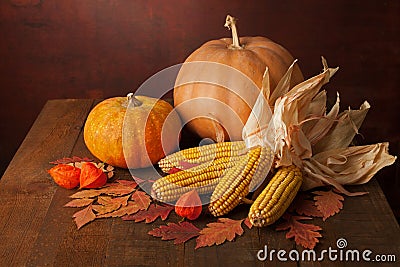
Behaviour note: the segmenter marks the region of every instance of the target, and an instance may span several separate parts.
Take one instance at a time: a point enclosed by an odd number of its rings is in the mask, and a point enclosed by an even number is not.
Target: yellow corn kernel
[[[303,178],[301,171],[298,167],[293,165],[285,167],[281,167],[274,176],[263,191],[256,199],[250,208],[249,215],[250,222],[255,226],[260,227],[270,225],[279,219],[284,213],[292,202],[300,188]]]
[[[196,189],[199,194],[205,194],[213,192],[218,183],[219,180],[223,173],[234,166],[239,161],[247,155],[237,155],[230,157],[225,157],[217,158],[209,162],[204,163],[195,167],[162,177],[156,181],[154,183],[152,187],[152,197],[160,201],[167,202],[172,202],[178,199],[182,194],[194,189]]]
[[[245,149],[245,143],[242,141],[235,141],[233,142],[225,142],[217,143],[196,147],[185,149],[174,153],[167,156],[159,161],[158,164],[161,169],[164,173],[168,173],[171,168],[175,167],[183,170],[183,166],[181,166],[181,162],[185,162],[195,164],[200,164],[211,161],[218,158],[223,157],[227,157],[236,156],[244,153]]]
[[[269,148],[261,147],[256,147],[249,150],[245,157],[238,162],[231,168],[224,173],[220,180],[211,197],[209,208],[209,210],[213,216],[220,216],[226,214],[238,205],[242,199],[246,197],[249,192],[254,190],[256,185],[257,187],[266,176],[272,163],[274,157],[273,153]]]

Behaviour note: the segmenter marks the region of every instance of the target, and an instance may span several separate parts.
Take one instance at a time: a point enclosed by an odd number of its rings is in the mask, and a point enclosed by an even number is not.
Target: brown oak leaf
[[[236,235],[242,235],[244,231],[241,225],[244,220],[234,220],[227,218],[219,218],[217,222],[208,223],[206,228],[205,228],[200,231],[200,236],[196,240],[196,245],[195,249],[207,246],[218,245],[223,244],[226,240],[230,241],[234,240]]]
[[[72,207],[76,208],[83,207],[87,206],[93,203],[94,201],[94,199],[86,198],[82,198],[78,199],[74,199],[69,202],[63,206],[66,207]]]
[[[314,196],[315,204],[320,212],[323,214],[323,221],[339,212],[343,207],[343,203],[341,202],[345,199],[344,198],[343,196],[336,193],[331,190],[327,191],[316,191],[312,193],[318,196]]]
[[[300,215],[310,216],[315,217],[323,217],[323,215],[321,211],[320,212],[312,199],[308,199],[309,195],[304,193],[299,193],[296,197],[291,206],[289,209],[291,211],[295,211]]]
[[[131,199],[135,201],[135,202],[140,208],[140,210],[147,210],[151,202],[150,196],[145,193],[146,192],[140,191],[135,191],[131,197]]]
[[[105,186],[101,189],[100,190],[102,194],[105,194],[111,196],[123,196],[132,193],[135,189],[137,185],[136,183],[122,184],[121,182],[117,182],[115,183],[110,183]]]
[[[92,205],[89,205],[89,206],[73,214],[73,217],[78,229],[79,229],[86,224],[96,219],[96,215],[94,213],[92,209]]]
[[[98,196],[102,194],[102,191],[99,189],[85,189],[77,192],[70,196],[68,197],[77,199],[82,198],[93,198]]]
[[[119,217],[121,217],[125,215],[130,215],[135,213],[139,211],[140,209],[140,208],[136,203],[132,201],[128,201],[128,204],[125,206],[123,206],[116,210],[108,213],[102,214],[95,216],[98,218]]]
[[[252,229],[253,226],[252,223],[251,223],[249,218],[247,216],[244,220],[244,224],[249,228],[247,229]]]
[[[128,196],[117,197],[103,196],[99,196],[97,200],[97,203],[101,205],[93,205],[93,210],[96,211],[97,215],[98,216],[111,212],[118,210],[121,206],[126,206],[128,205],[128,201],[131,196],[132,195],[126,195]]]
[[[151,204],[147,210],[142,210],[132,215],[128,215],[121,218],[124,220],[132,220],[136,222],[146,221],[144,222],[149,223],[150,223],[155,221],[159,216],[163,221],[166,220],[170,213],[174,208],[173,206],[168,205],[162,206],[164,205],[159,205],[153,204],[152,206]]]
[[[286,222],[283,222],[277,226],[276,230],[280,231],[281,230],[290,230],[286,234],[286,238],[289,239],[294,237],[296,244],[303,246],[304,248],[313,249],[318,242],[319,242],[318,238],[323,236],[318,232],[323,229],[318,226],[311,224],[305,224],[298,221],[301,220],[308,220],[313,218],[301,216],[292,216],[286,212],[283,216]]]
[[[168,223],[165,227],[165,224],[148,232],[148,234],[149,234],[156,237],[161,237],[163,241],[164,240],[174,240],[174,244],[180,244],[200,235],[200,229],[199,229],[191,223],[189,222],[184,221],[177,224],[175,223]]]

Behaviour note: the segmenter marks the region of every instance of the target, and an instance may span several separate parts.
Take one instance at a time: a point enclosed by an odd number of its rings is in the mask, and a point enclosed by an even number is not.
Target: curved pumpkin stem
[[[132,101],[134,107],[137,107],[142,105],[142,102],[135,97],[133,93],[129,93],[128,92],[127,97],[128,104]]]
[[[230,48],[235,49],[242,49],[241,45],[240,44],[236,26],[236,18],[233,17],[229,15],[227,15],[225,25],[223,25],[232,31],[232,38],[233,42],[230,46]]]

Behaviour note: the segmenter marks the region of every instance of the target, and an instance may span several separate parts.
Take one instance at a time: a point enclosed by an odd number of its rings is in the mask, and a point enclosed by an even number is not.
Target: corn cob
[[[249,215],[250,222],[255,226],[260,227],[272,224],[280,218],[289,206],[295,197],[301,185],[303,179],[302,174],[299,168],[293,165],[286,167],[281,167],[271,180],[266,187],[251,206],[250,208]]]
[[[228,170],[221,178],[211,197],[211,202],[208,207],[210,212],[215,216],[220,216],[227,213],[237,206],[246,195],[251,191],[255,189],[254,186],[259,184],[266,176],[272,163],[274,157],[273,153],[269,148],[261,147],[256,147],[249,150],[245,157],[239,161],[236,165]]]
[[[224,142],[190,148],[176,152],[167,156],[159,161],[158,164],[161,169],[164,173],[167,173],[174,167],[181,169],[185,169],[181,164],[181,162],[185,162],[193,164],[200,164],[211,161],[218,158],[223,157],[229,157],[245,153],[245,143],[242,141],[235,141],[233,142]]]
[[[217,158],[209,162],[204,163],[195,167],[162,177],[156,181],[154,183],[152,187],[152,196],[156,199],[165,202],[172,202],[178,199],[183,194],[191,190],[196,189],[199,194],[205,194],[213,192],[218,183],[221,176],[229,169],[242,159],[246,157],[246,155],[237,155],[230,157],[225,157]]]

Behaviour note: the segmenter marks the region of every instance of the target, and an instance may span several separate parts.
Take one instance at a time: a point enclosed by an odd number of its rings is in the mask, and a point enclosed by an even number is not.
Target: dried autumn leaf
[[[244,220],[244,224],[249,228],[247,229],[252,229],[253,225],[250,221],[250,220],[247,216]]]
[[[94,201],[94,199],[86,198],[82,198],[78,199],[74,199],[69,202],[63,206],[66,207],[75,207],[73,208],[83,207],[87,206],[93,203]]]
[[[318,209],[313,200],[309,199],[308,200],[308,195],[304,193],[299,193],[296,197],[291,206],[289,209],[291,211],[295,211],[300,215],[310,216],[315,217],[323,217],[323,214]]]
[[[97,202],[102,205],[107,206],[105,205],[116,204],[121,204],[122,206],[126,206],[128,203],[128,201],[131,196],[132,195],[128,195],[120,197],[100,196],[98,197]]]
[[[175,223],[168,223],[167,226],[161,226],[150,231],[147,233],[149,234],[156,237],[161,237],[163,241],[164,240],[174,240],[174,244],[180,244],[185,242],[195,237],[200,235],[200,229],[199,229],[191,223],[189,222],[181,222],[177,224]]]
[[[117,210],[121,207],[121,204],[119,203],[110,203],[112,204],[104,205],[93,205],[92,207],[95,212],[96,212],[96,216],[99,217],[99,216],[113,212]]]
[[[132,200],[139,206],[140,210],[147,210],[151,202],[150,196],[145,193],[146,192],[140,191],[135,191],[131,197]]]
[[[123,220],[132,220],[136,222],[146,221],[144,222],[149,223],[150,223],[155,221],[159,216],[163,221],[167,219],[167,218],[170,213],[174,208],[173,206],[168,205],[162,206],[164,205],[160,205],[152,204],[154,205],[150,205],[148,209],[140,211],[135,214],[122,217]]]
[[[92,189],[88,190],[82,190],[77,192],[70,196],[68,197],[77,199],[82,198],[93,198],[98,196],[102,194],[102,191],[100,190],[95,189]]]
[[[116,183],[110,183],[108,184],[100,190],[102,194],[104,194],[112,196],[123,196],[129,194],[133,192],[137,186],[137,185],[135,182],[127,183],[119,181]]]
[[[140,209],[140,208],[136,203],[132,201],[128,201],[128,204],[125,206],[123,206],[116,210],[112,212],[107,213],[98,215],[97,218],[120,217],[121,217],[125,215],[130,215],[135,213],[139,211]]]
[[[314,249],[315,245],[320,241],[317,239],[323,236],[317,231],[323,230],[320,227],[312,224],[305,224],[298,221],[301,220],[308,220],[313,218],[301,216],[292,216],[287,213],[282,216],[286,221],[278,225],[276,229],[277,231],[284,230],[289,230],[286,234],[286,238],[289,239],[294,237],[296,244],[305,247],[303,248]]]
[[[126,206],[128,205],[128,201],[131,196],[127,195],[128,196],[119,197],[115,197],[113,198],[109,196],[99,196],[97,200],[97,203],[101,204],[99,205],[93,205],[93,210],[97,212],[97,216],[98,216],[118,210],[121,207]]]
[[[92,205],[89,205],[88,207],[81,210],[72,215],[74,216],[73,217],[78,229],[79,229],[88,223],[96,219],[96,215],[94,214],[92,209]]]
[[[207,224],[207,227],[200,231],[200,236],[196,240],[196,245],[195,249],[201,248],[206,246],[219,245],[225,242],[226,240],[231,241],[238,235],[242,235],[244,231],[241,225],[244,220],[234,220],[227,218],[219,218],[217,222]]]
[[[320,212],[323,214],[323,221],[339,212],[343,207],[343,205],[342,201],[344,200],[343,196],[336,193],[331,190],[327,191],[316,191],[312,193],[317,195],[318,196],[314,196],[315,204]]]

